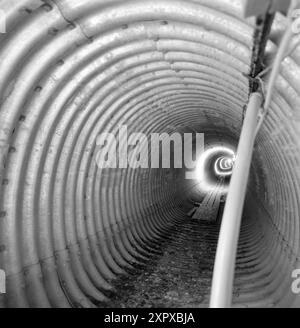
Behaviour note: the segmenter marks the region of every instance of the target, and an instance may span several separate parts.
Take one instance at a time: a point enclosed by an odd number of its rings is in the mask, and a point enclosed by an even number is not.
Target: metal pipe
[[[125,273],[129,265],[156,254],[160,240],[184,215],[181,205],[183,192],[182,181],[176,181],[163,172],[130,170],[103,174],[96,165],[95,139],[99,132],[115,132],[119,125],[126,124],[131,130],[145,133],[164,132],[185,127],[235,137],[240,132],[241,108],[248,98],[248,81],[240,72],[249,72],[254,21],[243,19],[241,3],[228,0],[123,0],[63,0],[46,2],[39,0],[0,0],[0,6],[6,12],[7,34],[0,34],[0,191],[0,268],[6,271],[7,294],[0,296],[0,307],[92,307],[98,305],[112,285],[112,280]],[[247,204],[253,211],[241,229],[242,246],[237,256],[237,278],[234,285],[239,289],[239,298],[234,300],[235,306],[290,306],[296,297],[291,291],[291,266],[299,267],[295,257],[288,257],[291,250],[299,256],[299,196],[300,191],[298,111],[300,98],[300,56],[297,48],[284,63],[275,85],[281,92],[273,95],[272,107],[257,138],[257,156],[252,167],[261,169],[261,173],[251,183],[273,217],[266,219],[259,209]],[[283,34],[286,24],[285,19],[277,14],[274,27],[276,35]],[[270,53],[277,51],[277,38],[270,40]],[[269,179],[270,172],[277,179]]]
[[[266,97],[264,105],[264,111],[258,123],[256,131],[256,135],[258,134],[264,121],[267,114],[273,98],[275,86],[279,75],[282,63],[285,58],[289,44],[290,44],[293,34],[293,30],[292,26],[293,22],[293,11],[296,7],[297,1],[293,0],[290,7],[289,11],[288,20],[288,24],[286,32],[284,34],[276,55],[272,68],[267,90]]]
[[[232,297],[234,274],[236,256],[243,208],[247,187],[252,157],[255,138],[255,134],[259,112],[262,104],[263,98],[261,94],[257,92],[251,94],[240,138],[235,165],[230,184],[221,227],[215,262],[213,277],[212,290],[210,304],[210,308],[217,308],[230,307],[232,302]]]

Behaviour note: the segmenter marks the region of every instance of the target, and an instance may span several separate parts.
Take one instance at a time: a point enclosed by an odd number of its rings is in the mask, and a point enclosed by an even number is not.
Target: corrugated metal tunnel
[[[148,260],[175,229],[179,229],[191,207],[189,200],[204,197],[178,169],[126,169],[100,170],[96,164],[96,138],[102,132],[116,132],[119,126],[126,125],[129,132],[153,133],[198,131],[205,133],[210,147],[224,145],[236,149],[242,124],[243,108],[248,101],[249,82],[246,76],[250,70],[253,41],[254,19],[242,19],[242,2],[234,0],[100,0],[61,0],[51,1],[29,0],[0,0],[0,6],[7,16],[7,34],[0,34],[0,142],[1,151],[0,220],[0,266],[7,274],[7,295],[0,295],[0,307],[92,307],[109,302],[110,294],[115,291],[114,281]],[[250,307],[300,306],[300,300],[291,290],[292,270],[300,268],[300,199],[300,46],[284,60],[269,114],[257,138],[243,219],[236,269],[234,305]],[[279,39],[286,26],[285,16],[277,13],[267,50],[270,59],[276,52]],[[299,43],[300,35],[294,35],[293,44]]]

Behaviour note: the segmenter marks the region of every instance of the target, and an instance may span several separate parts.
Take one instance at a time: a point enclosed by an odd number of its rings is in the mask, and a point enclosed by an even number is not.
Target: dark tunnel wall
[[[248,82],[245,76],[250,69],[254,20],[242,19],[241,1],[219,0],[161,0],[157,1],[77,0],[46,1],[32,0],[1,0],[0,5],[7,14],[7,34],[0,34],[0,145],[1,149],[0,248],[0,267],[7,272],[7,295],[0,295],[0,305],[4,307],[63,307],[74,306],[91,307],[107,300],[105,293],[112,288],[111,280],[131,270],[133,264],[148,258],[153,247],[185,213],[184,204],[186,195],[181,192],[183,182],[175,172],[164,170],[115,170],[101,171],[96,165],[96,139],[100,132],[115,132],[119,125],[127,125],[129,130],[147,133],[173,132],[191,129],[201,132],[208,130],[238,140],[242,122],[242,109],[248,99]],[[294,306],[300,303],[291,292],[291,271],[299,267],[299,221],[300,143],[300,50],[299,46],[284,62],[278,79],[270,112],[257,140],[239,247],[235,286],[239,296],[233,300],[236,306]],[[285,27],[285,19],[278,14],[268,47],[270,57],[276,52],[279,38]],[[295,35],[293,42],[299,41],[299,36]]]

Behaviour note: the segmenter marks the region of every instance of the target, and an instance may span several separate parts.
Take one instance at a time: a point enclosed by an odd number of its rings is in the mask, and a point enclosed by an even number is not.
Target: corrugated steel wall
[[[179,204],[185,195],[180,194],[180,182],[174,173],[163,170],[118,170],[103,172],[96,165],[95,141],[100,132],[116,132],[119,125],[127,125],[130,130],[144,133],[182,131],[188,128],[200,131],[208,130],[238,138],[242,120],[242,109],[248,99],[248,81],[242,73],[249,73],[254,20],[243,20],[240,0],[100,0],[62,0],[50,1],[28,0],[0,0],[7,19],[7,34],[0,34],[0,178],[0,265],[7,273],[7,294],[0,296],[0,305],[10,307],[41,307],[94,306],[106,300],[105,292],[111,289],[111,280],[128,271],[134,263],[151,255],[151,247],[165,235],[183,212]],[[258,138],[255,151],[254,172],[246,206],[246,219],[242,230],[237,270],[243,273],[235,283],[240,296],[234,303],[246,306],[291,306],[295,300],[290,288],[292,270],[300,267],[299,259],[300,119],[300,51],[299,46],[283,64],[271,110]],[[274,54],[285,24],[284,18],[278,14],[267,53]],[[293,43],[300,40],[296,34]]]

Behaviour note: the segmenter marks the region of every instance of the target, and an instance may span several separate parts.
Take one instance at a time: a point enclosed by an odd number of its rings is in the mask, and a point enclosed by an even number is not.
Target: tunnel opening
[[[0,34],[0,269],[6,273],[7,292],[0,295],[0,307],[90,307],[115,305],[136,306],[181,306],[208,307],[213,262],[230,175],[222,176],[233,164],[228,156],[234,157],[243,121],[243,109],[249,98],[249,79],[256,22],[254,18],[244,19],[242,13],[242,2],[225,0],[152,0],[147,1],[125,0],[81,1],[1,0],[0,5],[6,16],[6,33]],[[233,307],[261,307],[300,306],[299,298],[291,289],[293,271],[299,267],[300,114],[300,61],[299,34],[294,34],[288,55],[282,64],[270,110],[256,140],[241,229],[235,274]],[[129,133],[160,134],[195,132],[204,133],[206,150],[210,153],[199,177],[186,179],[187,170],[175,168],[100,168],[97,164],[99,134],[108,133],[115,136],[121,126],[126,126]],[[201,204],[210,193],[220,196],[214,222],[194,219],[187,215],[196,204]],[[266,52],[267,58],[273,59],[286,27],[286,17],[278,12],[275,18]],[[130,296],[134,284],[141,287]]]

